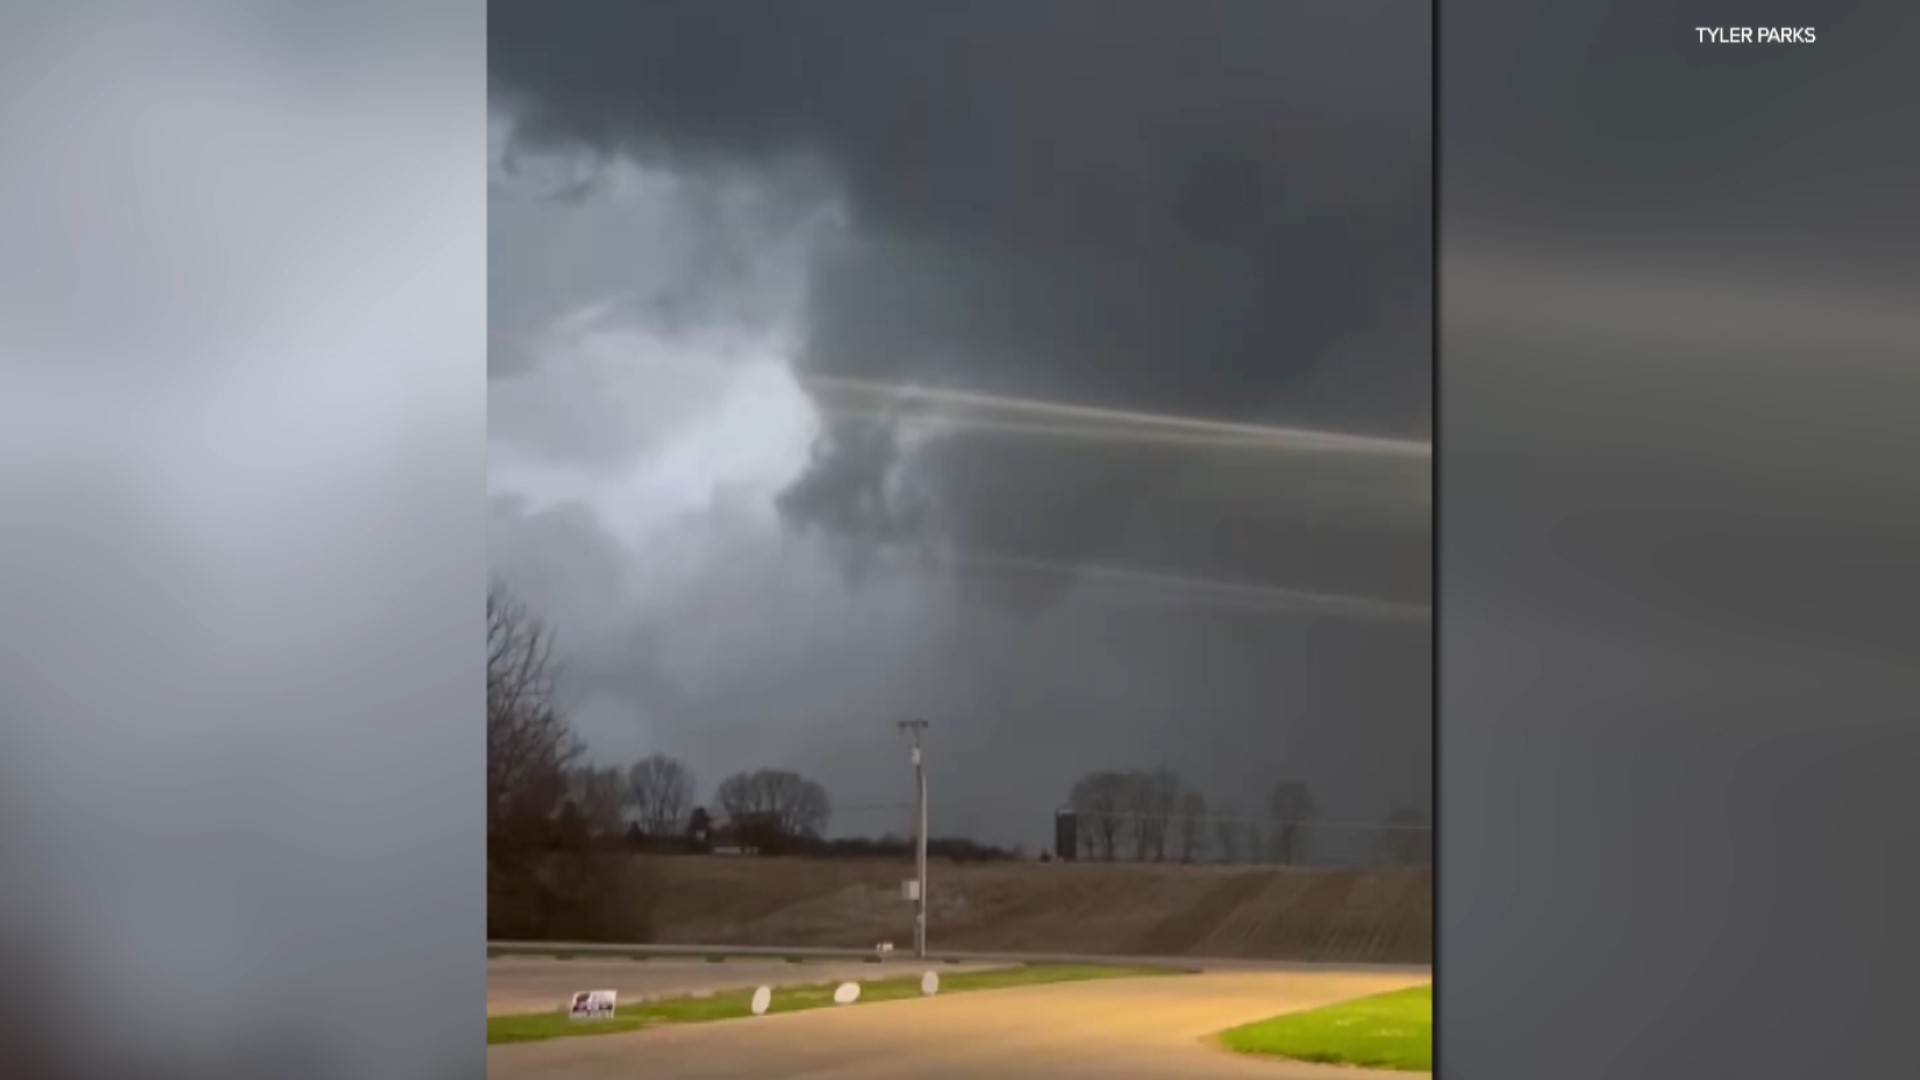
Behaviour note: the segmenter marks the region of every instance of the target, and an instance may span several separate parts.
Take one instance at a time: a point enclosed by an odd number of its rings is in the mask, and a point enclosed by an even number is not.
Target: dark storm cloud
[[[1418,4],[1209,3],[1173,11],[1163,3],[978,4],[937,14],[888,3],[758,6],[633,3],[554,5],[511,2],[492,6],[492,75],[522,139],[537,145],[620,151],[675,170],[763,170],[813,156],[837,173],[854,214],[857,240],[825,267],[810,363],[846,375],[942,375],[962,364],[977,385],[1060,397],[1095,392],[1140,406],[1231,415],[1270,415],[1328,344],[1406,305],[1423,308],[1429,292],[1428,20]],[[1402,378],[1425,379],[1426,355],[1406,358]]]
[[[492,80],[525,146],[619,155],[685,175],[774,177],[818,168],[835,178],[849,229],[814,265],[803,371],[1225,418],[1423,434],[1430,406],[1429,15],[1421,4],[1149,3],[972,4],[936,12],[891,2],[779,5],[503,2],[491,8]],[[967,437],[923,454],[909,510],[932,501],[965,546],[1066,560],[1110,559],[1147,502],[1172,489],[1218,486],[1219,464],[1160,452],[1060,452]],[[795,519],[870,538],[898,533],[902,509],[878,481],[896,473],[893,441],[831,438],[818,479],[786,502]],[[1318,531],[1318,548],[1356,552],[1345,564],[1266,566],[1259,577],[1309,587],[1302,574],[1342,579],[1395,576],[1336,532]],[[1165,558],[1192,570],[1210,542],[1198,537]],[[1426,564],[1420,540],[1392,557]]]
[[[1281,589],[1424,604],[1430,595],[1430,461],[1414,456],[1281,452],[1269,446],[1166,440],[1142,423],[1097,424],[1012,410],[927,436],[915,407],[861,399],[833,380],[907,383],[1154,413],[1424,438],[1431,406],[1429,9],[1418,3],[1167,2],[906,4],[541,3],[501,0],[490,8],[494,99],[527,155],[627,160],[694,185],[765,190],[768,206],[832,205],[838,225],[811,247],[798,373],[828,426],[815,458],[779,502],[792,531],[777,537],[706,518],[687,523],[689,559],[667,598],[617,611],[626,577],[590,519],[501,508],[494,556],[580,645],[579,684],[637,717],[582,716],[588,735],[621,756],[643,747],[686,756],[708,785],[723,772],[770,763],[805,769],[849,803],[903,796],[906,775],[889,723],[903,714],[930,716],[941,766],[940,829],[1043,844],[1051,807],[1084,769],[1170,764],[1248,811],[1282,774],[1311,782],[1329,817],[1372,817],[1425,796],[1430,759],[1430,626],[1415,620],[1276,616]],[[928,577],[914,561],[870,560],[860,589],[847,590],[811,540],[919,547],[956,573]],[[1108,568],[1202,581],[1191,591],[1094,573]],[[902,824],[846,819],[855,831]]]

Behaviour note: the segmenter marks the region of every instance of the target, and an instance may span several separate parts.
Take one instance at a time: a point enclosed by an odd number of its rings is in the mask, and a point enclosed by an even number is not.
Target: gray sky
[[[910,773],[892,719],[930,718],[936,831],[1043,846],[1052,808],[1085,770],[1167,764],[1249,811],[1276,778],[1309,782],[1330,818],[1382,818],[1392,803],[1426,803],[1431,769],[1431,460],[1429,13],[1417,4],[1197,4],[980,4],[934,16],[893,5],[597,5],[556,16],[546,5],[512,2],[492,6],[493,168],[490,201],[490,538],[493,566],[559,627],[574,721],[604,761],[663,751],[690,761],[706,796],[726,772],[765,764],[797,768],[823,781],[843,808],[905,800]],[[903,813],[842,812],[838,831],[901,829]]]

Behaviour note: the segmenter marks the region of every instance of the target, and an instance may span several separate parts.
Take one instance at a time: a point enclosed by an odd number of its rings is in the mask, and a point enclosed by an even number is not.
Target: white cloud
[[[780,341],[665,340],[638,330],[588,330],[527,374],[495,380],[491,394],[489,486],[493,494],[519,497],[532,513],[572,502],[588,508],[603,527],[632,549],[646,548],[677,523],[727,502],[744,507],[751,521],[774,527],[772,499],[803,467],[818,424],[811,404],[794,379]]]

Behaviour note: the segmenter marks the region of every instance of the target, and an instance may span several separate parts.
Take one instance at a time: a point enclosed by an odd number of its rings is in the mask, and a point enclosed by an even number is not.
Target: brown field
[[[935,864],[930,867],[930,921],[937,948],[956,950],[1210,957],[1372,963],[1430,963],[1432,959],[1432,872],[1425,869],[1370,870],[1121,864]],[[901,898],[900,881],[913,873],[910,866],[889,861],[722,857],[663,857],[654,861],[659,900],[654,911],[654,941],[664,944],[867,948],[885,939],[903,948],[912,938],[912,906]]]

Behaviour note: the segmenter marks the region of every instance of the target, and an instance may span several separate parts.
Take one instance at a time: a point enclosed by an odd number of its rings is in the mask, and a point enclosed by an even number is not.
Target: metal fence
[[[1409,867],[1432,866],[1434,849],[1432,826],[1424,823],[1296,820],[1206,814],[1189,816],[1123,812],[1091,813],[1063,811],[1056,818],[1055,855],[1071,861],[1185,863],[1286,866]]]

